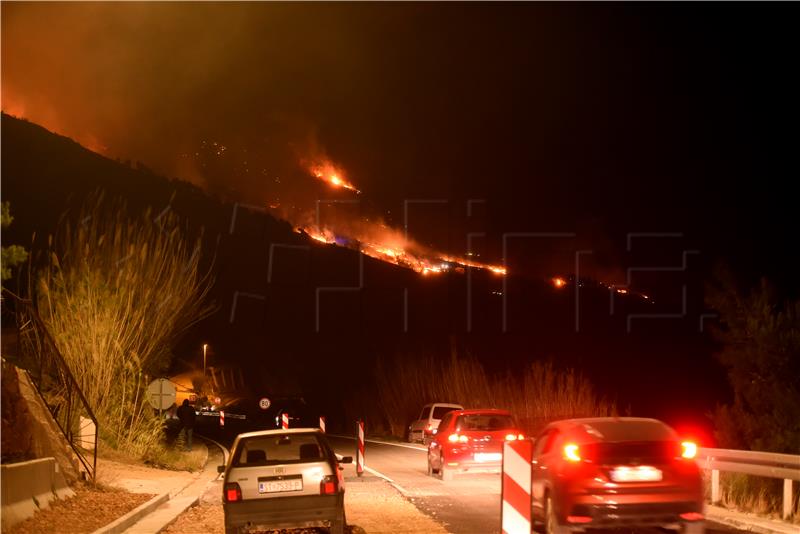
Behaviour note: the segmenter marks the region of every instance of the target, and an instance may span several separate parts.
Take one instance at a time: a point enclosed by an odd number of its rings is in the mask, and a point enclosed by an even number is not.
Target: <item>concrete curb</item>
[[[153,498],[136,508],[109,524],[94,531],[92,534],[117,534],[124,531],[167,501],[171,498],[168,493],[163,493]]]
[[[216,469],[210,471],[208,463],[210,449],[206,446],[207,455],[203,468],[194,479],[186,485],[172,493],[169,500],[163,503],[133,523],[128,525],[123,532],[127,534],[157,534],[168,528],[178,517],[191,507],[198,505],[206,486],[216,478],[208,478],[203,475],[216,475]]]
[[[183,513],[190,508],[198,504],[200,500],[200,495],[172,499],[160,506],[153,512],[134,524],[129,526],[124,532],[127,534],[158,534],[167,528]]]

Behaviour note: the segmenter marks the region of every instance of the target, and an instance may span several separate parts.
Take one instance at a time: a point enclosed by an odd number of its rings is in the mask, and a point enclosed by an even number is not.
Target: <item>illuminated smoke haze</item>
[[[109,157],[141,161],[158,172],[191,181],[223,199],[268,207],[296,227],[325,230],[387,249],[438,259],[465,255],[467,227],[437,237],[435,229],[449,225],[447,216],[437,224],[416,223],[409,231],[418,241],[406,240],[403,230],[402,198],[447,198],[453,205],[484,196],[481,184],[495,183],[511,160],[539,157],[529,148],[518,150],[498,129],[496,100],[479,98],[489,82],[508,85],[514,74],[500,70],[465,31],[454,54],[474,59],[482,77],[460,64],[443,79],[434,81],[446,56],[420,55],[428,46],[413,47],[414,37],[422,32],[430,40],[439,39],[440,29],[421,7],[401,11],[393,6],[359,8],[331,5],[130,3],[30,4],[2,3],[2,109],[69,137]],[[544,107],[524,146],[547,147],[540,131],[561,120]],[[548,198],[547,189],[554,182],[542,179],[545,195],[530,198],[543,220],[533,224],[552,228],[546,213],[559,203]],[[314,175],[321,165],[333,165],[353,189],[342,191]],[[573,264],[568,253],[540,261],[541,276],[564,272]],[[321,228],[316,228],[316,199],[355,199],[360,200],[357,208],[343,204],[322,208]],[[471,161],[482,135],[496,143],[478,165]],[[386,32],[411,44],[402,46],[392,41],[379,50],[373,44]],[[462,129],[468,144],[448,140],[449,129]],[[453,20],[453,32],[461,29],[453,10],[437,20]],[[497,246],[482,257],[499,262]],[[477,29],[487,22],[474,20],[465,29]],[[619,270],[605,268],[617,281]],[[416,79],[407,77],[413,65]]]

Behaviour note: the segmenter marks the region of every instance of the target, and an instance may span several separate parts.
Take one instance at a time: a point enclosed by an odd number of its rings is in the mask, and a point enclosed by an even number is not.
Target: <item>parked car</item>
[[[683,441],[673,429],[658,420],[638,418],[592,418],[557,421],[547,426],[536,439],[533,448],[532,473],[532,514],[534,519],[543,522],[547,533],[561,533],[581,531],[587,528],[615,528],[676,527],[685,533],[704,533],[703,487],[700,471],[695,461],[696,445],[690,441]]]
[[[240,434],[235,439],[227,465],[219,466],[219,472],[224,473],[223,490],[223,505],[226,534],[230,534],[277,529],[329,527],[331,534],[343,534],[345,525],[344,494],[344,478],[339,464],[352,463],[352,457],[337,458],[323,433],[318,429],[298,428],[283,430],[269,430]]]
[[[444,481],[450,481],[455,473],[488,471],[495,472],[501,470],[503,445],[506,440],[525,439],[510,413],[503,410],[486,409],[482,410],[463,410],[451,411],[445,414],[428,448],[428,475],[437,475]]]
[[[435,430],[437,429],[442,418],[447,412],[455,410],[463,410],[463,406],[458,404],[442,403],[432,403],[424,406],[417,420],[413,421],[409,427],[407,433],[407,441],[428,444]]]
[[[250,405],[250,409],[252,413],[250,419],[255,428],[262,429],[269,429],[282,428],[282,420],[283,414],[287,414],[288,418],[289,428],[313,428],[318,425],[319,417],[302,397],[280,397],[271,400],[269,407],[265,410],[260,409],[256,401],[251,401]]]

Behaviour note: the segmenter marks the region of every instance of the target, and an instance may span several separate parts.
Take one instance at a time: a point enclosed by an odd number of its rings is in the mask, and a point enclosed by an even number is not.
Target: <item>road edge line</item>
[[[420,445],[420,446],[383,441],[371,439],[366,439],[365,442],[372,443],[387,445],[405,448],[416,450],[423,452],[427,452],[428,449]],[[354,441],[355,437],[336,434],[327,434],[333,437],[341,438],[346,439],[351,439]]]
[[[410,493],[402,486],[389,477],[370,467],[365,465],[364,469],[375,476],[384,480],[387,482],[403,495],[405,498],[410,497]]]

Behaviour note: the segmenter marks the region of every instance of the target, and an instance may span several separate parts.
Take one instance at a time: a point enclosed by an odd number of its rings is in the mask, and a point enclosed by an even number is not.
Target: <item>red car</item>
[[[455,473],[487,471],[497,472],[501,469],[503,444],[507,440],[524,439],[509,411],[493,409],[474,409],[447,412],[441,421],[428,449],[428,475],[437,475],[444,481],[450,481]]]
[[[695,534],[704,532],[703,484],[700,471],[694,459],[697,448],[693,442],[681,440],[674,430],[659,420],[638,418],[591,418],[559,421],[550,424],[535,440],[532,463],[532,512],[534,520],[543,522],[547,533],[580,532],[587,528],[633,528],[657,527],[678,528],[682,532]]]

